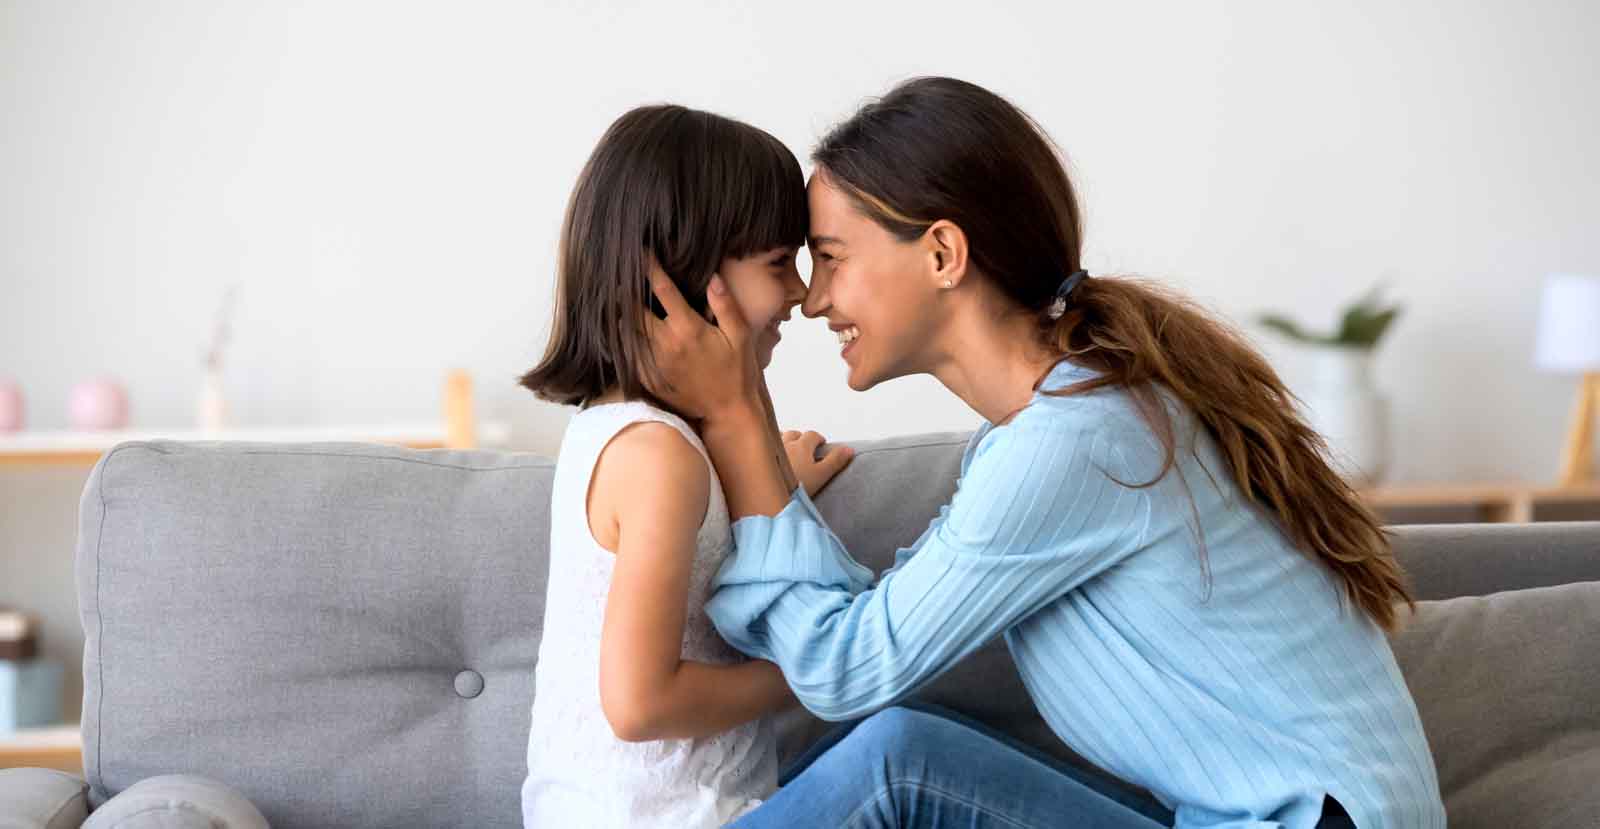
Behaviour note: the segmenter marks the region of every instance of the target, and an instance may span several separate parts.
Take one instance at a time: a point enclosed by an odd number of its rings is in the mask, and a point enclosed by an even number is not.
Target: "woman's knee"
[[[873,714],[856,727],[843,742],[851,745],[849,749],[852,753],[873,755],[889,760],[904,760],[929,751],[933,751],[946,742],[954,729],[963,729],[960,725],[929,712],[901,706],[894,706]]]

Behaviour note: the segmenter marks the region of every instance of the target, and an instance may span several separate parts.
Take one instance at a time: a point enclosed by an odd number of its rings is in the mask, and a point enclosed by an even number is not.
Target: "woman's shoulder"
[[[1075,447],[1075,453],[1097,466],[1119,465],[1133,455],[1143,456],[1159,446],[1138,402],[1126,389],[1110,386],[1063,395],[1049,393],[1084,378],[1077,378],[1056,386],[1046,385],[1022,411],[1004,425],[985,424],[974,434],[968,453],[968,463],[976,463],[987,455],[996,460],[1003,456],[1027,457],[1042,451],[1060,451],[1062,447]]]

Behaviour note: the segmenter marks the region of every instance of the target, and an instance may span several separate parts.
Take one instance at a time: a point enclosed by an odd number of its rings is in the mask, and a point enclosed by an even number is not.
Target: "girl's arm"
[[[600,683],[601,706],[616,736],[628,741],[705,737],[716,734],[780,708],[792,699],[781,673],[772,662],[753,661],[735,665],[712,665],[681,659],[691,565],[696,549],[696,536],[707,507],[710,478],[704,459],[675,429],[663,423],[641,423],[623,430],[600,455],[589,496],[591,527],[602,544],[614,540],[615,563],[602,628]]]

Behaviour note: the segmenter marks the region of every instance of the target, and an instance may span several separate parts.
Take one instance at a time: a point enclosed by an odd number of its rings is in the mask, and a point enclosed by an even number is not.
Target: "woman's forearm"
[[[774,516],[783,511],[793,494],[784,474],[781,440],[775,446],[764,405],[757,401],[751,401],[707,418],[702,427],[702,438],[721,479],[731,521],[754,515]]]
[[[783,444],[783,434],[776,418],[775,409],[763,378],[760,391],[767,418],[769,438],[783,477],[787,491],[792,492],[801,484],[789,460]]]

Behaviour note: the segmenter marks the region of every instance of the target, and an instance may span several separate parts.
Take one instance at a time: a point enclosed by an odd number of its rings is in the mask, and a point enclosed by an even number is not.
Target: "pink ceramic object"
[[[105,430],[125,428],[128,422],[129,405],[125,390],[116,380],[106,377],[81,383],[72,389],[69,400],[69,421],[74,429],[87,430]]]
[[[13,381],[5,380],[0,382],[0,433],[6,433],[20,431],[24,424],[24,399],[19,385]]]

